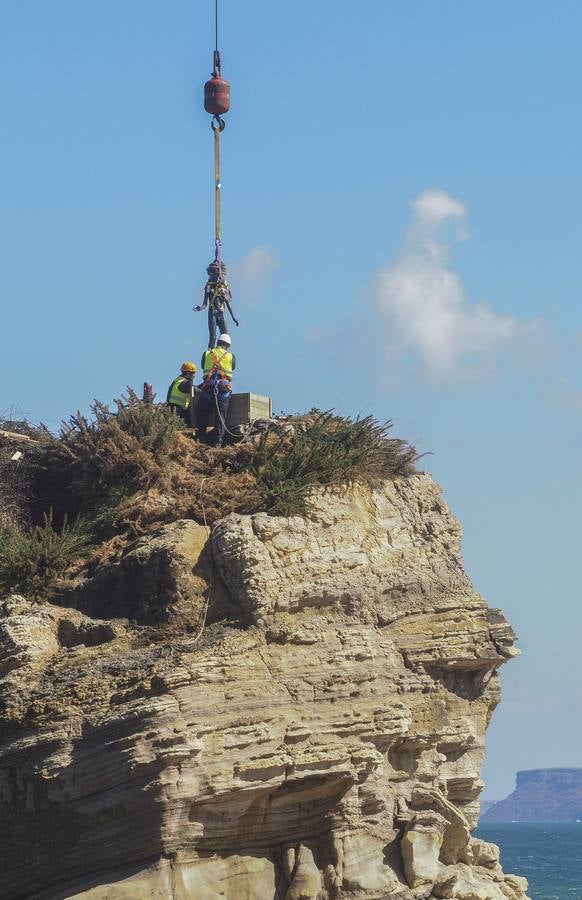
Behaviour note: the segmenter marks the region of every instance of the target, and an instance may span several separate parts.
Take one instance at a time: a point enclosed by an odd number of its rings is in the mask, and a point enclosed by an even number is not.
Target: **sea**
[[[477,828],[476,836],[498,845],[501,850],[501,862],[505,872],[525,876],[529,882],[529,896],[534,900],[582,900],[582,823],[516,823],[483,823]]]

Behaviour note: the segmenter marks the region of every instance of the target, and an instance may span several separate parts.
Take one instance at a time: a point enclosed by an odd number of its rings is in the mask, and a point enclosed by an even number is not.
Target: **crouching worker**
[[[199,388],[195,387],[193,383],[197,368],[194,363],[187,361],[182,364],[181,369],[181,374],[175,378],[168,389],[167,398],[167,403],[185,423],[190,424],[190,408],[192,395],[199,392]]]
[[[228,408],[232,391],[232,382],[233,372],[236,366],[236,359],[230,350],[231,339],[228,334],[220,334],[217,346],[209,349],[203,354],[202,363],[204,378],[201,388],[196,412],[198,427],[198,439],[207,443],[207,431],[209,418],[213,410],[215,417],[215,431],[216,437],[215,446],[221,447],[224,441]]]

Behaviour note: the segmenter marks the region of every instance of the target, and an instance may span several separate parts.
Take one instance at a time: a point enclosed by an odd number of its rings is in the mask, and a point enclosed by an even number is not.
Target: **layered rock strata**
[[[7,898],[171,898],[175,900],[360,900],[376,898],[457,898],[461,900],[522,900],[528,887],[523,879],[502,873],[497,848],[470,836],[478,817],[485,730],[499,698],[498,667],[515,654],[513,633],[500,612],[489,608],[465,575],[460,555],[460,529],[431,478],[423,474],[387,483],[375,492],[361,487],[319,492],[307,519],[230,515],[216,525],[210,537],[194,522],[179,522],[138,543],[116,567],[93,576],[75,589],[82,610],[32,605],[17,597],[5,602],[0,628],[3,716],[1,737],[0,896]],[[207,612],[206,627],[200,634],[200,616]]]

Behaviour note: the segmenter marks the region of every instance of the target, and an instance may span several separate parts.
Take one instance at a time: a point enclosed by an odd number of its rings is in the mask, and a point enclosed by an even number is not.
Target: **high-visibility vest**
[[[190,400],[190,392],[186,393],[179,390],[179,386],[187,380],[189,380],[182,375],[178,375],[174,380],[170,386],[167,396],[167,403],[185,409],[189,408]]]
[[[232,380],[233,370],[233,354],[224,347],[216,347],[205,351],[203,359],[203,368],[204,378],[207,378],[215,369],[221,378],[225,377],[229,380]]]

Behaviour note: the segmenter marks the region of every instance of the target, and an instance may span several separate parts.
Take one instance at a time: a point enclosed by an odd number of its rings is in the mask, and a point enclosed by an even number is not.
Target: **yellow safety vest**
[[[208,377],[215,367],[218,369],[220,376],[232,380],[233,370],[233,354],[224,347],[218,347],[205,351],[203,359],[203,368],[204,378]]]
[[[167,395],[167,401],[169,404],[177,406],[184,409],[188,409],[190,402],[190,393],[185,393],[179,390],[180,385],[187,380],[183,375],[179,375],[171,384]]]

